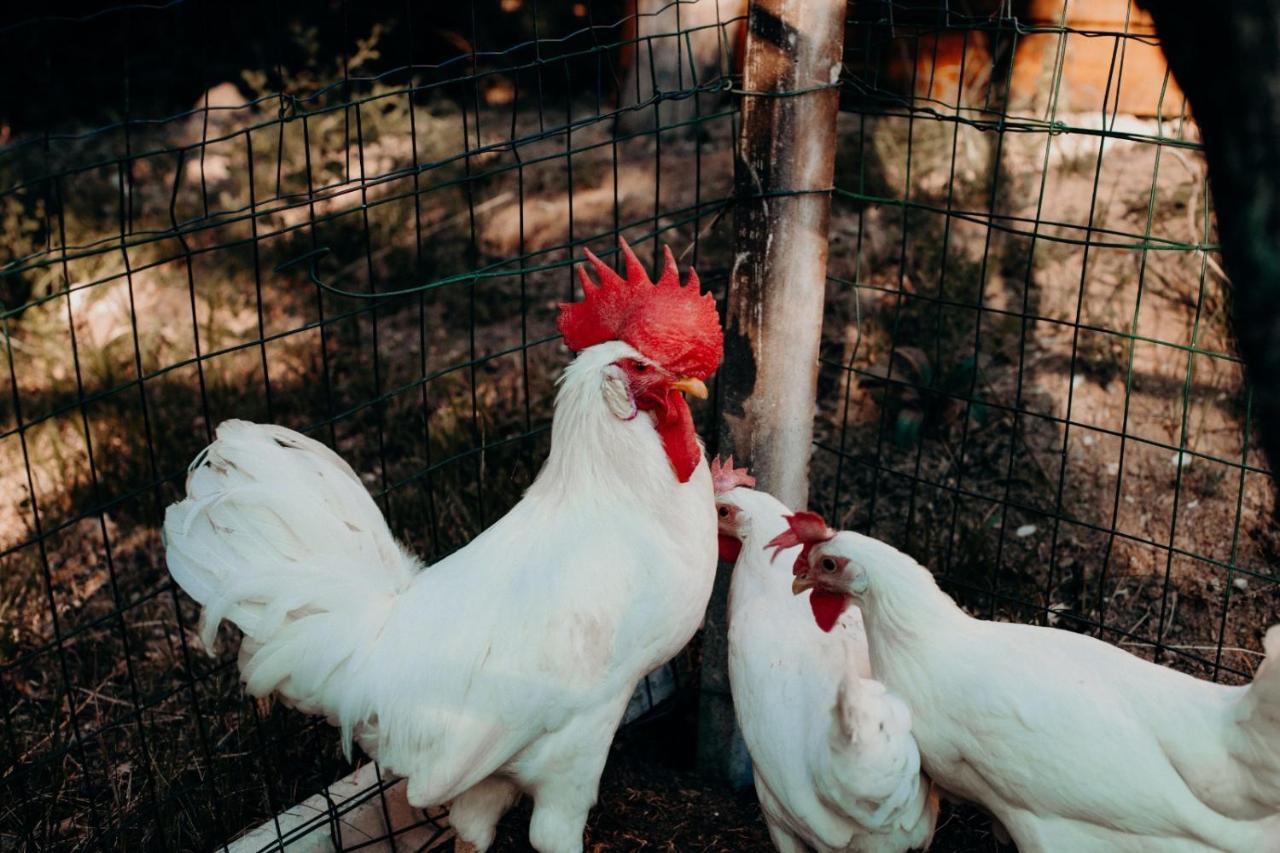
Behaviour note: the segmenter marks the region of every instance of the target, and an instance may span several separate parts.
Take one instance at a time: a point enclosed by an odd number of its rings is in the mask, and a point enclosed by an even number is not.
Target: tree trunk
[[[1253,396],[1253,417],[1273,473],[1280,472],[1280,0],[1239,0],[1218,6],[1168,0],[1142,0],[1154,19],[1173,73],[1187,98],[1203,138],[1225,269],[1231,278],[1234,326]]]

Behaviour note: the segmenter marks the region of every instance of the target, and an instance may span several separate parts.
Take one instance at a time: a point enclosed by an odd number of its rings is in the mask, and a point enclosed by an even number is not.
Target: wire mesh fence
[[[886,3],[854,5],[847,40],[846,118],[835,198],[816,458],[815,500],[844,523],[895,542],[934,568],[964,603],[982,615],[1082,629],[1203,678],[1247,677],[1259,658],[1261,634],[1275,616],[1273,488],[1261,451],[1251,435],[1249,395],[1228,326],[1228,283],[1217,258],[1211,201],[1196,127],[1166,66],[1149,19],[1130,3],[1044,3],[995,8]]]
[[[5,837],[40,847],[209,848],[276,814],[350,771],[327,724],[241,697],[231,635],[209,659],[193,640],[197,613],[166,576],[158,529],[164,507],[180,496],[186,467],[220,421],[233,417],[286,424],[329,442],[362,473],[398,536],[432,560],[458,548],[515,502],[545,454],[554,376],[564,359],[553,326],[556,304],[573,293],[571,262],[587,244],[609,257],[623,231],[639,251],[654,234],[682,248],[713,287],[725,272],[699,255],[700,235],[728,199],[733,114],[719,52],[731,19],[686,28],[612,4],[474,3],[439,12],[432,4],[254,4],[248,22],[215,3],[181,0],[157,6],[117,6],[89,16],[16,19],[0,30],[8,64],[43,106],[11,109],[3,126],[5,367],[0,432],[3,486]],[[700,63],[669,61],[698,47]],[[83,44],[88,58],[69,57],[67,47]]]
[[[746,3],[473,2],[439,10],[431,3],[225,5],[178,0],[32,17],[10,10],[0,36],[12,90],[0,113],[0,295],[5,364],[0,378],[0,596],[3,609],[4,841],[41,848],[213,848],[351,772],[327,723],[242,697],[229,630],[209,658],[194,639],[197,610],[168,579],[158,532],[164,506],[180,497],[186,466],[225,418],[279,422],[330,443],[365,479],[397,536],[430,560],[456,549],[499,517],[529,484],[546,452],[554,377],[565,359],[553,327],[556,304],[575,292],[570,266],[586,246],[607,257],[620,233],[653,256],[668,242],[722,298],[733,256],[734,61],[744,30]],[[986,615],[1079,628],[1202,676],[1237,679],[1251,672],[1274,595],[1271,480],[1250,433],[1248,394],[1226,324],[1227,284],[1216,259],[1212,215],[1196,131],[1141,14],[1124,3],[992,5],[859,2],[849,8],[812,491],[814,507],[909,550],[940,573],[965,604]],[[701,432],[714,437],[717,413],[709,406]]]

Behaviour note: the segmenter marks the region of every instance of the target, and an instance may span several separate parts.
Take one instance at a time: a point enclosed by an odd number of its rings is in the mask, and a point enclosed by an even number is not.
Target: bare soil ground
[[[616,145],[604,126],[532,140],[514,151],[498,142],[540,135],[538,113],[492,109],[479,117],[481,151],[465,166],[445,156],[463,148],[460,111],[443,99],[413,105],[420,147],[411,148],[403,98],[389,97],[363,117],[363,147],[344,136],[341,112],[311,126],[311,183],[326,186],[314,211],[288,194],[308,181],[301,135],[267,133],[182,166],[175,206],[179,211],[210,203],[213,225],[179,245],[168,240],[68,261],[72,295],[37,301],[61,276],[35,283],[32,304],[12,321],[0,396],[0,621],[3,625],[7,799],[0,815],[6,844],[28,836],[36,846],[77,849],[104,835],[117,848],[201,848],[233,836],[349,771],[327,726],[277,707],[258,706],[241,696],[233,662],[239,639],[227,629],[210,658],[195,639],[196,608],[168,580],[158,530],[164,506],[180,496],[185,467],[225,417],[268,420],[307,430],[332,443],[366,479],[399,537],[434,558],[468,541],[516,501],[545,453],[554,378],[568,356],[554,336],[555,307],[572,292],[571,239],[608,233],[620,222],[641,253],[657,250],[637,236],[657,228],[672,245],[690,250],[700,229],[725,245],[730,220],[715,218],[729,190],[728,115],[706,126],[719,140],[645,139]],[[81,175],[63,213],[69,246],[119,239],[110,173]],[[175,173],[135,174],[136,232],[165,228]],[[427,291],[377,303],[316,287],[304,264],[279,273],[274,268],[317,247],[329,248],[317,274],[341,291],[387,290],[446,280]],[[282,174],[283,196],[259,186],[257,254],[242,220],[216,224],[248,201],[249,149],[255,175]],[[137,146],[202,138],[201,114]],[[273,114],[266,107],[211,114],[241,128]],[[698,262],[710,284],[723,287],[725,266],[709,258]],[[416,184],[406,167],[442,157],[445,161]],[[240,103],[224,88],[210,93],[209,103]],[[607,235],[591,244],[602,255],[614,247]],[[458,184],[466,168],[472,169],[469,195]],[[113,153],[67,151],[70,160]]]
[[[79,850],[104,830],[112,848],[208,849],[347,772],[331,729],[281,708],[259,707],[240,696],[229,631],[211,659],[196,646],[194,608],[169,585],[156,529],[163,506],[179,497],[183,470],[220,419],[238,416],[312,429],[348,458],[385,505],[394,530],[424,554],[439,555],[467,541],[516,499],[542,459],[554,376],[568,356],[552,338],[555,304],[571,292],[568,242],[624,225],[633,237],[655,229],[722,294],[731,258],[730,119],[711,121],[700,138],[618,143],[596,126],[440,166],[415,210],[415,177],[404,174],[366,189],[367,226],[357,179],[462,150],[460,113],[446,101],[368,110],[362,168],[337,118],[312,128],[314,181],[331,185],[317,211],[285,203],[256,221],[266,237],[255,254],[243,221],[208,229],[187,248],[156,242],[123,252],[67,262],[70,281],[100,283],[31,307],[10,323],[12,371],[0,375],[0,623],[8,765],[0,817],[4,843]],[[1096,135],[1057,136],[1046,162],[1044,135],[1010,136],[995,168],[990,135],[937,123],[912,128],[909,182],[905,120],[842,118],[838,186],[872,198],[835,199],[812,502],[839,523],[874,532],[921,557],[975,613],[1086,629],[1101,622],[1103,637],[1197,674],[1240,681],[1256,666],[1263,628],[1277,619],[1272,485],[1248,433],[1242,376],[1227,329],[1227,290],[1214,258],[1173,246],[1213,239],[1200,160],[1194,151],[1108,140],[1099,168]],[[766,850],[768,840],[752,797],[704,782],[692,773],[686,738],[661,729],[621,737],[587,833],[591,850]],[[230,211],[250,201],[243,139],[188,169],[176,206],[194,211],[203,193]],[[83,175],[65,210],[70,245],[112,238],[118,223],[113,175]],[[283,160],[285,189],[307,186],[300,139],[273,131],[252,143],[259,177]],[[271,270],[319,245],[330,249],[317,274],[342,291],[389,290],[463,276],[378,305],[316,288],[302,268]],[[168,227],[172,173],[135,174],[137,230]],[[935,850],[994,850],[985,819],[949,810]],[[536,133],[537,114],[485,107],[480,143]],[[499,849],[523,850],[527,814],[506,819]],[[1146,252],[1131,247],[1133,232],[1173,241]],[[422,148],[404,144],[411,108]],[[1012,230],[987,232],[989,208]],[[346,318],[318,330],[319,313]],[[522,270],[501,261],[531,252]],[[252,203],[271,205],[265,182]]]
[[[695,730],[692,714],[697,703],[677,707],[670,715],[636,727],[618,736],[602,781],[599,803],[592,813],[586,833],[587,851],[701,851],[712,853],[773,849],[752,790],[731,791],[692,771],[687,760],[694,748],[688,733]],[[992,838],[988,819],[970,810],[944,806],[933,849],[961,853],[1009,853]],[[527,801],[504,818],[494,850],[526,853],[529,806]]]
[[[814,500],[844,523],[898,542],[937,571],[967,606],[984,615],[1091,630],[1132,650],[1206,677],[1240,678],[1253,670],[1264,629],[1276,620],[1274,489],[1247,423],[1247,395],[1229,331],[1227,283],[1215,256],[1189,247],[1214,240],[1201,159],[1193,149],[1086,135],[1010,134],[1003,141],[995,170],[994,135],[954,125],[854,118],[841,136],[845,166],[861,166],[862,194],[911,199],[911,208],[838,198],[826,320]],[[1120,117],[1124,132],[1195,140],[1190,122],[1163,125]],[[909,149],[913,182],[907,197],[903,190]],[[1090,117],[1067,116],[1064,123],[1088,126]],[[985,227],[991,209],[998,228]]]

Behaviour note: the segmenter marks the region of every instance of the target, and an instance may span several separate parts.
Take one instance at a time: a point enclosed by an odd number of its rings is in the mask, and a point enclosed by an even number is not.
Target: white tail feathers
[[[1265,659],[1255,673],[1253,681],[1237,707],[1236,717],[1247,748],[1242,751],[1242,760],[1250,773],[1258,801],[1271,809],[1280,809],[1280,625],[1275,625],[1268,630],[1264,638]]]
[[[851,673],[845,677],[838,687],[832,732],[833,747],[839,752],[854,758],[860,769],[861,782],[867,785],[871,800],[887,797],[892,789],[919,774],[919,755],[911,730],[910,711],[898,696],[893,694],[879,681],[859,677]]]
[[[886,849],[923,849],[931,838],[936,819],[938,804],[926,779],[921,775],[919,750],[911,731],[911,714],[904,702],[877,680],[862,678],[850,672],[838,687],[830,735],[833,781],[827,787],[826,795],[867,833],[893,841]],[[881,849],[869,842],[865,849]]]
[[[375,502],[348,464],[324,445],[286,428],[232,420],[218,426],[216,441],[197,457],[188,471],[186,499],[167,508],[164,531],[168,567],[178,584],[202,606],[201,638],[210,650],[220,622],[228,618],[246,635],[239,657],[247,692],[258,697],[277,690],[289,703],[308,713],[337,714],[333,677],[340,669],[360,666],[360,658],[371,651],[397,594],[408,586],[419,566],[394,540]]]

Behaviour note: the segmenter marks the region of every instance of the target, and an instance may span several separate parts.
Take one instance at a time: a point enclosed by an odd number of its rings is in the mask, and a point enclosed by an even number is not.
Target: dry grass
[[[995,135],[942,123],[917,123],[911,131],[911,208],[836,202],[831,273],[846,283],[829,288],[820,409],[815,499],[842,521],[899,543],[945,576],[952,591],[979,614],[1093,630],[1143,655],[1162,645],[1162,661],[1205,677],[1243,678],[1256,666],[1263,630],[1274,620],[1274,492],[1258,447],[1244,445],[1246,391],[1228,327],[1228,288],[1215,257],[1179,248],[1135,249],[1145,233],[1163,244],[1213,242],[1201,158],[1196,151],[1108,138],[1099,162],[1097,135],[1008,134],[993,174]],[[886,118],[849,126],[841,135],[844,185],[881,198],[902,198],[908,153],[906,120]],[[1195,139],[1190,123],[1162,128],[1165,134]],[[1127,119],[1129,129],[1156,135],[1157,126]],[[985,227],[993,208],[1007,230]]]
[[[694,206],[728,194],[728,149],[707,146],[701,185],[682,179],[703,143],[664,135],[662,161],[649,137],[615,145],[604,124],[542,137],[536,109],[491,107],[467,120],[483,128],[463,159],[463,111],[446,97],[408,97],[389,85],[370,85],[362,107],[321,113],[307,120],[307,150],[300,121],[274,126],[275,101],[247,107],[232,85],[222,83],[195,106],[214,108],[131,140],[134,152],[229,138],[195,148],[179,162],[175,154],[135,159],[127,181],[131,236],[171,228],[170,216],[200,225],[185,240],[145,240],[62,262],[57,250],[22,280],[28,307],[9,321],[9,347],[0,387],[0,616],[8,760],[0,828],[6,846],[26,836],[41,848],[80,849],[102,836],[113,849],[206,849],[306,796],[348,770],[327,725],[243,699],[234,670],[235,637],[227,633],[210,659],[194,639],[195,608],[169,584],[157,531],[164,506],[180,496],[184,468],[223,418],[268,420],[311,431],[340,450],[378,495],[397,534],[425,555],[439,556],[468,541],[516,500],[545,453],[553,380],[566,355],[551,338],[556,304],[571,292],[570,242],[634,223],[667,230],[663,239],[684,250],[711,216],[694,216]],[[90,169],[59,183],[67,246],[109,245],[120,240],[118,172]],[[274,270],[315,247],[328,248],[317,269],[323,281],[342,291],[397,290],[444,280],[429,290],[373,303],[316,288],[303,265]],[[120,156],[120,138],[106,134],[59,152],[64,165]],[[44,245],[14,229],[8,257],[20,258]],[[48,231],[42,208],[29,198],[20,216]],[[707,255],[699,265],[714,283],[724,261]],[[14,174],[41,175],[47,163],[17,161]],[[595,105],[554,105],[586,117]],[[494,274],[474,280],[457,275],[486,267]],[[706,128],[724,137],[727,119]]]
[[[567,355],[550,339],[556,303],[572,290],[569,243],[635,223],[685,252],[698,230],[701,278],[717,290],[726,280],[732,236],[715,203],[732,189],[727,118],[707,125],[705,141],[646,138],[615,144],[602,123],[540,138],[536,108],[488,106],[468,119],[454,102],[372,87],[361,111],[335,109],[302,123],[271,125],[275,102],[250,107],[226,84],[208,92],[209,127],[202,113],[130,140],[134,152],[233,134],[178,163],[172,154],[137,159],[128,180],[131,234],[171,228],[170,216],[203,224],[182,245],[172,237],[38,267],[23,275],[21,300],[73,287],[9,320],[9,363],[0,380],[0,612],[7,760],[0,843],[80,850],[102,834],[112,849],[209,849],[348,771],[328,726],[240,696],[229,632],[209,659],[193,640],[194,607],[170,588],[156,531],[163,507],[180,495],[183,470],[219,421],[236,416],[310,429],[349,459],[383,503],[395,531],[423,553],[438,556],[467,541],[516,499],[545,452],[553,378]],[[1237,678],[1254,667],[1264,625],[1275,618],[1273,492],[1255,448],[1244,444],[1243,379],[1227,332],[1227,288],[1195,252],[1091,249],[1050,238],[1081,236],[1079,227],[1043,226],[1040,239],[988,230],[993,136],[924,122],[912,131],[911,200],[975,217],[837,199],[832,220],[831,274],[860,287],[829,284],[817,436],[831,451],[814,456],[814,505],[899,544],[936,567],[967,606],[982,614],[1076,626],[1081,618],[1120,628],[1137,653],[1162,642],[1167,662],[1198,674]],[[594,849],[741,849],[766,843],[753,800],[707,786],[687,774],[688,747],[667,732],[665,752],[632,737],[615,754],[589,834]],[[1093,226],[1184,241],[1200,240],[1206,202],[1198,155],[1163,148],[1153,197],[1156,145],[1107,142]],[[1046,136],[1007,137],[993,207],[1004,216],[1034,217],[1041,175],[1046,174],[1042,218],[1080,226],[1095,200],[1096,136],[1056,137],[1044,172]],[[62,221],[69,247],[120,239],[120,180],[104,167],[62,181],[53,219],[35,195],[3,213],[10,258],[41,251],[48,222]],[[837,185],[893,200],[908,182],[902,120],[844,124]],[[946,816],[936,850],[994,850],[985,820],[958,810]],[[376,303],[318,290],[303,267],[273,269],[320,246],[320,279],[347,292],[444,285]],[[121,138],[67,143],[53,154],[64,165],[120,156]],[[524,849],[520,813],[505,822],[502,849]],[[462,161],[464,119],[482,128]],[[586,117],[596,106],[570,102],[555,109]],[[10,168],[40,175],[48,164],[33,159]],[[1159,444],[1193,450],[1190,465]],[[493,276],[449,278],[492,266]]]

